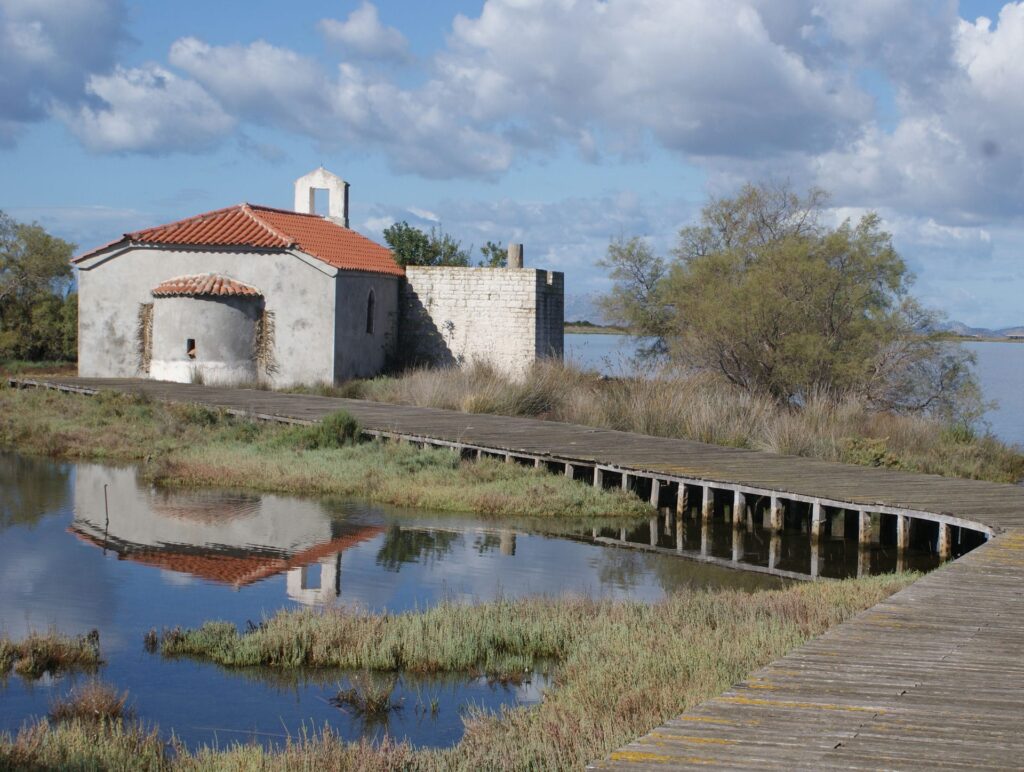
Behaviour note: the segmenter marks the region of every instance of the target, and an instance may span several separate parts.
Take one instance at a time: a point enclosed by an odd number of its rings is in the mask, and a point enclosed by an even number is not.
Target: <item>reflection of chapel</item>
[[[79,372],[86,377],[141,377],[182,382],[283,384],[327,382],[374,375],[389,367],[411,364],[453,365],[476,360],[486,361],[510,373],[519,373],[540,357],[562,357],[563,277],[558,273],[521,267],[521,251],[510,250],[510,268],[400,267],[389,250],[349,228],[349,185],[321,167],[296,181],[294,212],[245,203],[131,233],[75,258],[79,289]],[[328,191],[328,216],[314,214],[315,191]]]

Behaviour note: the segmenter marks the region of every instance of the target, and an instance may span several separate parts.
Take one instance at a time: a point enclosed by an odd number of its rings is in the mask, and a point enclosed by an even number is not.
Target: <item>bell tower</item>
[[[300,213],[315,214],[315,194],[317,190],[326,190],[328,194],[328,218],[342,226],[349,227],[348,207],[349,203],[349,184],[341,178],[321,166],[296,180],[294,184],[294,211]]]

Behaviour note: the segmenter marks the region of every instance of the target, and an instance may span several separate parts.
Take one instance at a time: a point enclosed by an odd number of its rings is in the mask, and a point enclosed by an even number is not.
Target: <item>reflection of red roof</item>
[[[351,230],[323,217],[243,203],[238,205],[205,213],[164,225],[125,234],[124,238],[77,256],[73,262],[78,262],[116,245],[158,245],[224,247],[243,247],[280,250],[296,248],[337,268],[401,276],[405,272],[394,260],[390,250]]]
[[[225,276],[212,273],[176,277],[163,282],[152,290],[152,295],[156,297],[177,296],[242,296],[259,297],[263,294],[256,288]]]
[[[366,526],[355,532],[312,547],[289,557],[263,554],[235,555],[219,552],[215,550],[189,552],[171,547],[163,549],[151,548],[129,549],[119,554],[119,558],[154,567],[191,575],[204,580],[231,585],[237,589],[290,569],[307,565],[323,557],[341,552],[359,543],[370,539],[384,531],[382,527]],[[104,546],[102,539],[81,531],[73,525],[68,529],[82,540],[100,547]]]

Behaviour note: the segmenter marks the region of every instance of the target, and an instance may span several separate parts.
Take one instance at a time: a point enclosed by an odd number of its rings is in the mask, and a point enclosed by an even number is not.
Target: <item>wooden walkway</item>
[[[663,484],[732,491],[738,498],[751,494],[828,506],[938,522],[940,526],[981,530],[993,536],[983,546],[931,573],[908,588],[754,674],[728,692],[701,705],[593,765],[598,768],[661,769],[688,767],[806,769],[1024,768],[1024,487],[900,473],[557,423],[281,393],[140,381],[63,378],[41,383],[22,378],[16,383],[90,392],[100,388],[142,391],[160,399],[196,402],[277,420],[313,421],[341,407],[351,412],[370,433],[566,466],[568,473],[589,468],[599,483],[605,473],[649,480],[653,499]]]

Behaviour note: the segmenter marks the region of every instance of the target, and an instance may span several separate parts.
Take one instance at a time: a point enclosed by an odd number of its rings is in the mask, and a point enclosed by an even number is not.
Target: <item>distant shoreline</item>
[[[568,334],[584,334],[607,335],[632,335],[633,333],[628,329],[619,327],[588,324],[564,323],[564,332]]]

